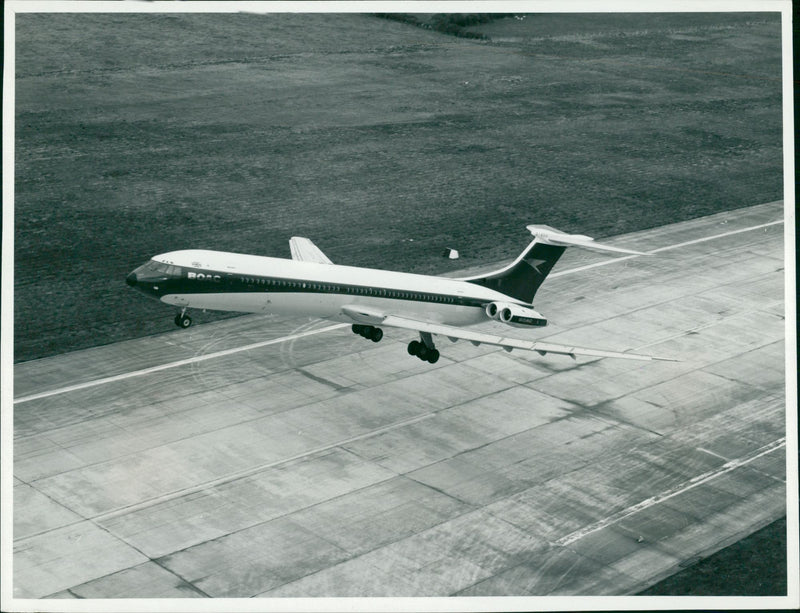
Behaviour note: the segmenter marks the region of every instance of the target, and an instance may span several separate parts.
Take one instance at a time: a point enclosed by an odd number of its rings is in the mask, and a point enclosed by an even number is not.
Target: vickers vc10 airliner
[[[533,300],[539,287],[568,246],[639,255],[646,254],[597,243],[588,236],[567,234],[544,225],[528,225],[533,240],[513,263],[490,274],[461,278],[449,278],[336,265],[308,238],[294,237],[290,239],[291,259],[204,250],[183,250],[157,255],[128,275],[127,283],[145,294],[181,309],[175,317],[176,326],[188,328],[192,320],[186,312],[188,308],[255,313],[277,313],[316,317],[352,324],[353,332],[378,343],[384,335],[381,327],[405,328],[419,333],[421,339],[409,342],[408,353],[433,364],[441,357],[432,335],[503,347],[506,351],[517,349],[533,350],[544,356],[548,353],[643,360],[674,360],[647,355],[568,346],[496,335],[463,327],[493,320],[518,328],[539,328],[547,325],[547,319],[534,308]]]

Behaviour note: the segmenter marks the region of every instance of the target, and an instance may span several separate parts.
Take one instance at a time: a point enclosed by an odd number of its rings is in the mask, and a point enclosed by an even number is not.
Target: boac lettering
[[[187,272],[187,278],[190,279],[203,280],[215,282],[221,282],[221,276],[217,275],[207,274],[203,273]]]

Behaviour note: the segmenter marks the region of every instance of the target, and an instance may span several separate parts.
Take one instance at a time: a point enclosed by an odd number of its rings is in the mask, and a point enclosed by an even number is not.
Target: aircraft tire
[[[430,352],[427,346],[422,343],[420,343],[419,348],[417,352],[417,357],[424,361],[426,361]]]
[[[353,324],[352,327],[352,332],[355,334],[362,335],[363,337],[363,326],[357,324]]]
[[[379,342],[383,337],[383,332],[381,329],[377,328],[371,328],[369,338],[374,342]]]
[[[184,329],[188,328],[192,325],[192,320],[189,316],[185,315],[178,315],[175,320],[176,324],[180,327]]]
[[[408,352],[410,355],[417,356],[418,354],[419,348],[422,344],[420,342],[415,340],[416,341],[411,341],[408,346]]]
[[[432,364],[436,363],[439,359],[440,355],[440,352],[436,349],[431,349],[433,350],[430,350],[426,358],[428,362]]]

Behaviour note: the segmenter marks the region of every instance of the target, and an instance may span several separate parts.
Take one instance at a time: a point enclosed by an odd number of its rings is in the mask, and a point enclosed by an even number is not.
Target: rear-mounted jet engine
[[[525,307],[508,303],[497,302],[493,302],[486,305],[486,313],[488,317],[516,327],[543,327],[547,325],[547,319],[535,310]]]

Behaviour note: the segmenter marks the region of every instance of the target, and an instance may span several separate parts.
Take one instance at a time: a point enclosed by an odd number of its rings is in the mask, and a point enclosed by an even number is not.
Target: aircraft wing
[[[537,341],[532,341],[490,334],[473,330],[379,313],[373,309],[356,306],[347,306],[342,309],[344,314],[359,323],[401,328],[449,337],[452,342],[458,339],[468,340],[475,345],[485,344],[499,346],[508,351],[519,349],[535,351],[544,356],[548,353],[568,355],[574,359],[576,355],[605,358],[615,358],[645,361],[680,361],[675,359],[638,354],[569,346]]]
[[[310,239],[302,237],[292,237],[290,240],[290,246],[292,259],[300,261],[316,262],[322,264],[331,264],[333,263]]]

